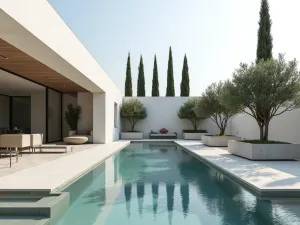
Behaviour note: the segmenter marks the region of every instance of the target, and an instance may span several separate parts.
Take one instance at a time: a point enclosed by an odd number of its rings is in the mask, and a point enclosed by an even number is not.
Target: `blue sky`
[[[184,54],[187,54],[189,67],[191,96],[199,96],[210,83],[230,78],[232,73],[238,66],[240,62],[250,62],[255,60],[260,0],[153,0],[149,1],[143,0],[49,0],[50,3],[91,53],[97,60],[101,66],[124,93],[125,76],[127,55],[131,52],[131,63],[134,95],[136,95],[136,88],[139,59],[142,53],[144,62],[146,86],[146,95],[151,96],[154,53],[157,55],[160,87],[160,95],[165,97],[167,76],[168,50],[172,45],[176,97],[180,94],[180,84]],[[300,58],[300,48],[298,44],[300,40],[299,25],[300,17],[298,11],[300,7],[300,0],[270,0],[271,16],[273,23],[272,32],[274,39],[273,55],[277,55],[279,52],[286,53],[287,59]]]

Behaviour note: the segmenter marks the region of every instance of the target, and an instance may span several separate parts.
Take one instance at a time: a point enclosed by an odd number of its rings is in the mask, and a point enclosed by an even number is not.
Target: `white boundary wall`
[[[282,115],[273,118],[270,123],[269,130],[269,140],[283,141],[295,143],[300,143],[300,108],[292,111],[283,113]],[[248,139],[259,139],[259,129],[257,124],[255,120],[250,116],[246,114],[238,114],[237,116],[233,117],[232,122],[232,131],[231,129],[232,134]]]
[[[191,97],[126,97],[122,99],[125,102],[131,99],[137,99],[143,103],[147,110],[148,114],[147,118],[136,125],[136,130],[144,132],[144,138],[149,138],[149,133],[151,130],[158,131],[162,128],[166,128],[171,132],[177,132],[179,138],[182,138],[182,129],[192,129],[190,122],[186,120],[180,120],[177,115],[177,113],[181,105]],[[285,113],[272,119],[269,128],[269,140],[283,141],[295,143],[300,143],[300,109],[297,109],[290,112]],[[226,133],[238,136],[247,139],[259,139],[259,129],[255,120],[247,114],[242,113],[235,116],[229,120]],[[200,129],[205,129],[212,134],[216,134],[220,131],[215,124],[209,119],[207,119],[200,125]],[[126,131],[130,130],[130,126],[126,120],[122,120],[122,131]]]
[[[177,113],[179,109],[190,97],[124,97],[123,102],[129,101],[131,99],[137,99],[143,103],[145,108],[147,109],[148,117],[137,124],[135,130],[144,132],[144,138],[149,138],[149,134],[151,130],[158,132],[161,128],[166,128],[170,133],[177,132],[179,138],[182,138],[182,129],[193,129],[193,128],[189,120],[182,120],[178,118]],[[213,122],[209,118],[200,125],[199,129],[206,129],[210,133],[214,134],[219,132],[219,130]],[[122,131],[126,131],[130,130],[130,126],[126,120],[122,120]],[[228,127],[228,131],[230,131],[231,124],[229,121]]]

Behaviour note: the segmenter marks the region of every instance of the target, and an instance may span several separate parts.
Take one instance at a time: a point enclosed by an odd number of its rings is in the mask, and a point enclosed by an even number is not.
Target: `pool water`
[[[164,142],[133,143],[115,155],[109,158],[97,168],[87,174],[64,190],[71,193],[71,204],[68,210],[56,225],[150,225],[154,224],[163,225],[266,225],[272,224],[279,225],[300,225],[300,200],[294,199],[259,199],[244,189],[238,184],[227,178],[221,173],[191,156],[174,143]]]

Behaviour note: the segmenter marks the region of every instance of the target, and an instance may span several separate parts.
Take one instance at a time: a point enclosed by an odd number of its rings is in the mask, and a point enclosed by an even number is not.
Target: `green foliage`
[[[290,111],[300,106],[300,77],[296,60],[286,62],[283,55],[279,55],[279,59],[272,59],[265,61],[261,61],[257,64],[253,63],[250,66],[246,64],[241,64],[239,68],[234,72],[232,81],[226,83],[223,93],[222,102],[230,107],[241,107],[245,113],[253,117],[257,122],[260,129],[260,141],[268,141],[268,130],[269,124],[272,118],[281,114],[287,111]]]
[[[215,83],[211,84],[205,91],[196,105],[195,110],[196,114],[199,115],[203,115],[208,117],[215,122],[218,127],[220,131],[219,135],[224,135],[227,125],[229,119],[234,115],[240,111],[240,107],[227,107],[227,105],[223,104],[222,105],[221,99],[224,83],[222,82],[217,83],[219,84]]]
[[[146,118],[147,117],[147,113],[146,109],[140,101],[133,99],[127,102],[123,103],[121,107],[120,114],[121,118],[127,119],[130,124],[131,128],[131,131],[134,131],[134,128],[138,121],[139,122],[141,120]]]
[[[80,118],[81,111],[81,107],[79,106],[74,107],[72,104],[68,104],[67,106],[67,110],[65,112],[65,119],[67,123],[72,131],[76,131],[77,129],[77,125]]]
[[[272,58],[273,40],[271,33],[271,27],[272,23],[269,12],[269,5],[268,0],[261,0],[260,19],[259,24],[258,37],[257,50],[257,54],[256,63],[257,63],[261,60],[267,60]]]
[[[189,96],[190,92],[189,81],[189,71],[187,59],[186,55],[185,54],[184,60],[182,72],[181,90],[181,92],[180,96]]]
[[[152,86],[152,96],[159,96],[159,87],[158,74],[157,63],[156,56],[155,54],[154,63],[153,73]]]
[[[145,84],[144,71],[143,60],[141,55],[140,60],[140,62],[138,70],[138,74],[137,89],[137,96],[143,96],[141,97],[145,96]]]
[[[172,51],[170,46],[169,53],[168,67],[167,74],[167,81],[166,96],[175,96],[174,82],[173,67]]]
[[[205,130],[183,130],[184,133],[207,133],[207,131]]]
[[[195,107],[199,100],[200,99],[194,98],[190,98],[192,99],[187,100],[180,108],[178,112],[178,117],[181,119],[185,119],[190,120],[195,131],[196,130],[197,130],[199,126],[203,121],[206,117],[200,114],[196,114],[195,111]]]
[[[132,79],[131,72],[130,57],[130,53],[128,54],[127,65],[126,72],[125,87],[125,96],[132,96]]]

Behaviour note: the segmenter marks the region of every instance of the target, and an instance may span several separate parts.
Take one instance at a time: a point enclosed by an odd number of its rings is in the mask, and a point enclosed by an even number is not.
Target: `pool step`
[[[23,216],[25,217],[17,216],[0,216],[0,224],[3,225],[50,225],[50,221],[49,218],[37,217]]]
[[[45,220],[51,218],[51,221],[55,221],[68,209],[70,200],[69,193],[52,193],[47,196],[36,198],[31,197],[33,196],[16,196],[18,197],[10,196],[5,196],[4,198],[0,198],[0,224],[14,224],[18,224],[17,222],[23,218],[24,222],[20,224],[26,224],[26,223],[33,224],[28,221],[37,221],[41,220],[42,224],[44,224]],[[17,221],[14,223],[10,223],[10,221]],[[39,225],[41,223],[35,223]]]

